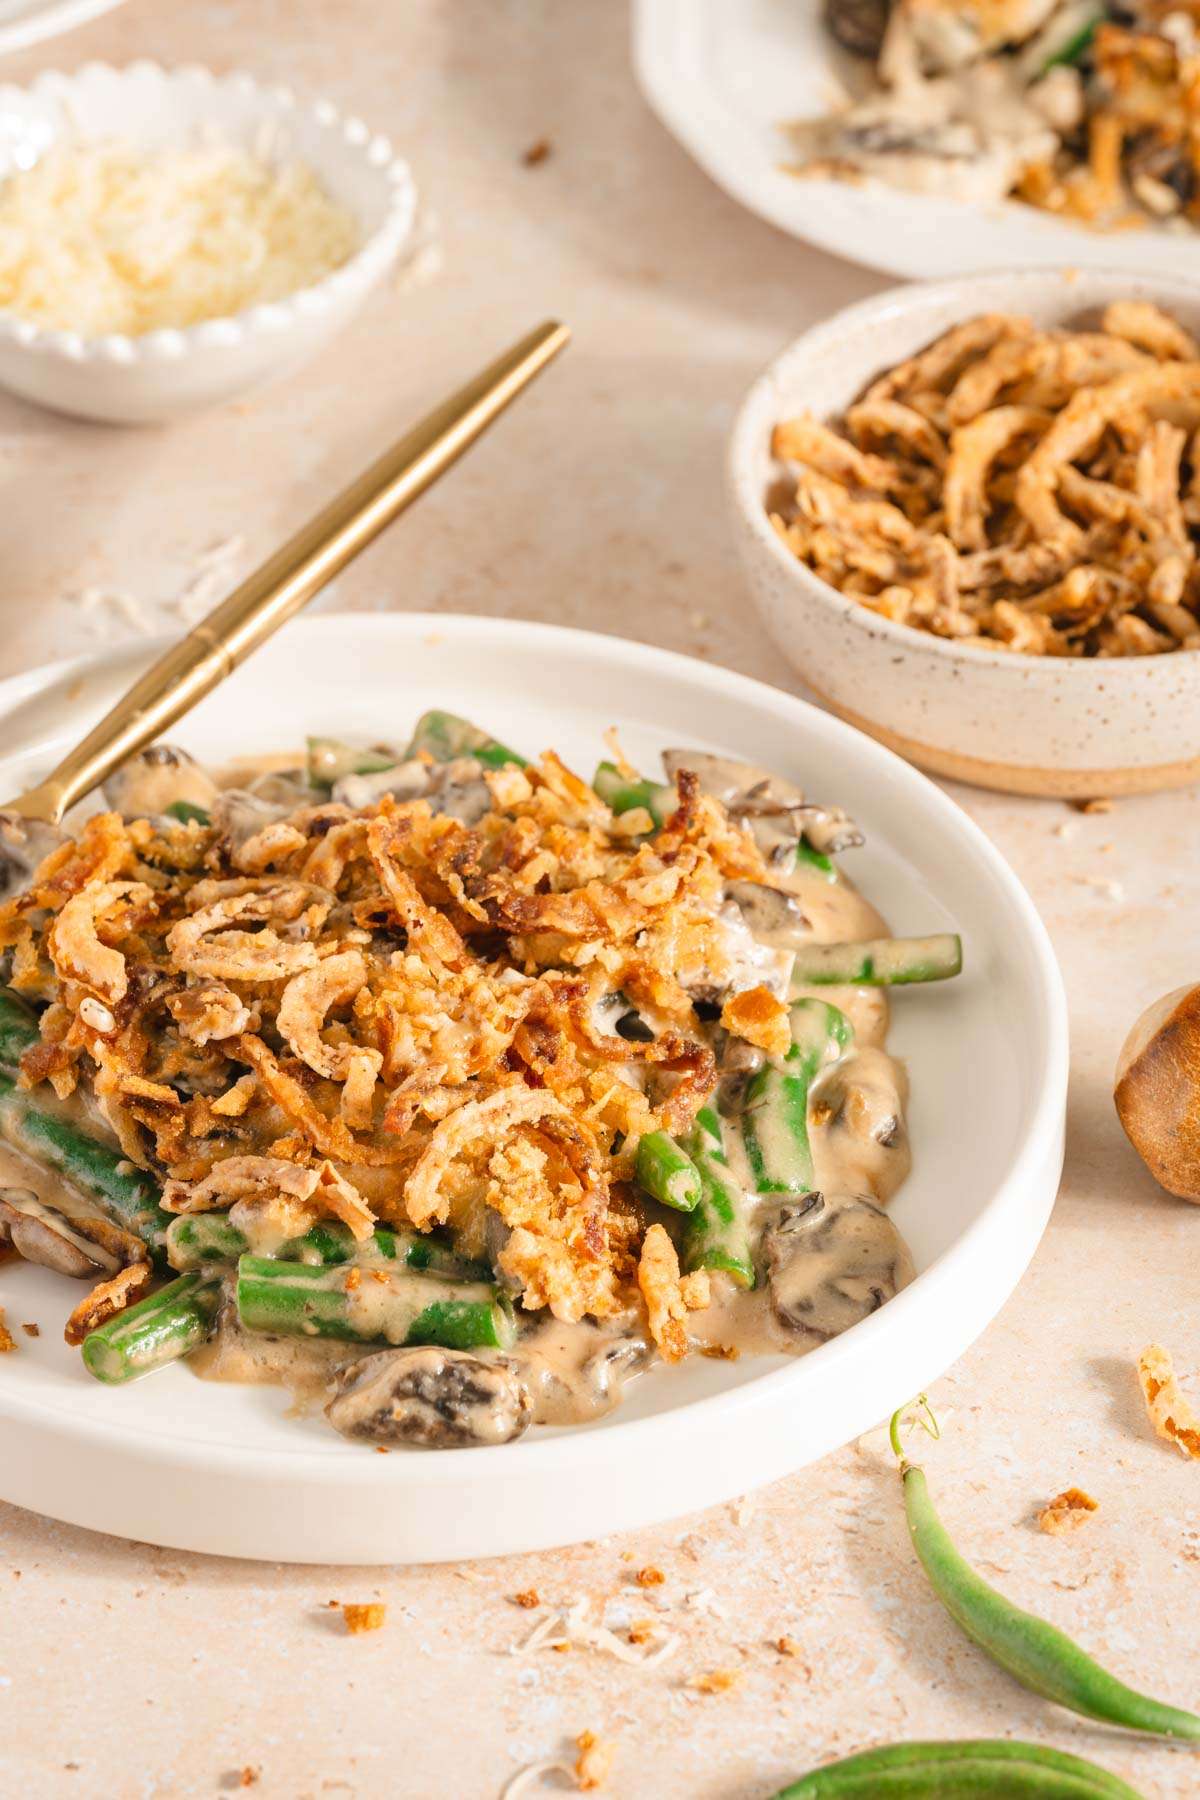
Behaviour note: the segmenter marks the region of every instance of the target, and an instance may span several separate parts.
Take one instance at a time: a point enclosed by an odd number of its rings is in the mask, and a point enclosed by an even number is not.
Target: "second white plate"
[[[828,112],[834,90],[834,56],[817,0],[634,0],[634,55],[639,84],[658,117],[704,170],[733,198],[787,233],[860,264],[908,277],[932,277],[1053,265],[1195,274],[1200,239],[1192,232],[1176,236],[1161,228],[1106,233],[1063,222],[1016,202],[987,207],[903,192],[878,183],[857,184],[797,177],[783,167],[792,158],[782,127],[788,121]]]
[[[11,1322],[38,1321],[42,1334],[0,1362],[0,1497],[81,1525],[174,1547],[277,1560],[367,1564],[445,1560],[536,1549],[606,1534],[712,1505],[779,1476],[853,1439],[945,1369],[976,1338],[1016,1285],[1044,1230],[1060,1174],[1067,1065],[1066,1007],[1053,951],[1027,895],[981,832],[929,781],[871,740],[792,696],[708,665],[616,639],[528,624],[452,617],[334,615],[293,624],[178,727],[178,740],[209,759],[299,745],[307,732],[403,740],[420,711],[437,704],[470,716],[532,755],[552,746],[587,774],[602,753],[601,732],[616,724],[629,756],[651,769],[664,746],[691,743],[765,764],[846,807],[868,832],[849,869],[900,933],[961,929],[967,970],[959,981],[898,996],[891,1043],[909,1063],[914,1170],[892,1208],[921,1272],[907,1291],[837,1340],[798,1360],[702,1360],[646,1376],[619,1411],[589,1428],[538,1432],[505,1448],[376,1456],[335,1436],[321,1419],[293,1419],[281,1390],[208,1384],[175,1366],[123,1390],[99,1387],[58,1329],[75,1297],[68,1284],[28,1264],[0,1266],[0,1300]],[[17,792],[80,734],[146,662],[144,650],[37,673],[0,685],[0,791]]]

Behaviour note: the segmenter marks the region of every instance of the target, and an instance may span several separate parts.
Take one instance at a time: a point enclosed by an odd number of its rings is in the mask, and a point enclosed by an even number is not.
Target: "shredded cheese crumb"
[[[277,169],[226,143],[147,153],[125,143],[66,143],[53,147],[31,169],[18,171],[0,185],[0,309],[45,326],[78,331],[88,337],[114,332],[136,335],[238,313],[251,305],[275,301],[313,284],[347,261],[360,243],[357,223],[321,187],[311,169],[300,163]]]
[[[386,1605],[382,1603],[368,1603],[364,1604],[344,1603],[341,1608],[348,1633],[354,1635],[378,1630],[383,1627],[386,1616]]]
[[[1038,1524],[1041,1530],[1051,1535],[1063,1535],[1079,1528],[1098,1507],[1098,1502],[1083,1490],[1073,1486],[1061,1492],[1038,1513]]]
[[[565,1651],[574,1646],[610,1656],[626,1665],[648,1668],[660,1666],[676,1653],[681,1641],[678,1636],[669,1635],[659,1641],[653,1648],[641,1653],[602,1623],[591,1619],[591,1600],[584,1596],[562,1613],[547,1612],[526,1638],[511,1646],[510,1654],[521,1656],[530,1655],[542,1650]]]
[[[1186,1456],[1200,1460],[1200,1422],[1180,1389],[1169,1351],[1159,1345],[1150,1345],[1142,1352],[1138,1362],[1138,1373],[1148,1413],[1157,1435],[1174,1444]]]

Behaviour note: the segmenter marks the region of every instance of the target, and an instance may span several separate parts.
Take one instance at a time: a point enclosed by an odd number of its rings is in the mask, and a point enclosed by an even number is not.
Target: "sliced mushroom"
[[[421,1347],[377,1352],[342,1368],[337,1377],[335,1395],[325,1410],[332,1425],[345,1436],[374,1442],[440,1449],[486,1446],[507,1443],[521,1436],[533,1419],[533,1403],[516,1361],[499,1355],[486,1359],[463,1351]]]
[[[764,884],[740,880],[727,883],[726,899],[737,906],[748,928],[758,943],[776,948],[793,950],[810,938],[811,929],[801,906],[794,896]]]
[[[863,1195],[810,1193],[784,1205],[762,1238],[770,1299],[775,1316],[785,1329],[812,1343],[824,1342],[869,1315],[913,1279],[914,1270],[907,1248],[884,1211]]]
[[[890,12],[890,0],[826,0],[824,15],[827,27],[836,41],[852,54],[874,60],[878,55],[882,46]]]
[[[93,1278],[115,1272],[124,1260],[113,1248],[92,1241],[84,1221],[72,1220],[56,1209],[47,1205],[29,1188],[0,1188],[0,1241],[8,1242],[26,1260],[70,1278]]]
[[[850,1185],[887,1199],[895,1192],[908,1172],[911,1156],[903,1114],[902,1078],[895,1062],[878,1048],[867,1046],[855,1050],[828,1068],[812,1086],[810,1101],[810,1116],[819,1168],[823,1145]]]
[[[161,817],[170,806],[181,802],[211,810],[218,794],[217,785],[184,749],[168,744],[155,744],[142,751],[120,767],[103,785],[106,803],[126,819]]]
[[[699,751],[671,749],[663,753],[663,764],[672,782],[683,768],[692,771],[700,781],[701,791],[721,801],[732,817],[748,822],[761,849],[767,854],[804,836],[817,851],[828,855],[862,844],[864,836],[842,808],[809,802],[800,787],[756,765]]]
[[[44,857],[62,841],[65,834],[61,828],[38,821],[24,819],[12,813],[0,812],[0,900],[6,899],[27,885],[29,877]]]

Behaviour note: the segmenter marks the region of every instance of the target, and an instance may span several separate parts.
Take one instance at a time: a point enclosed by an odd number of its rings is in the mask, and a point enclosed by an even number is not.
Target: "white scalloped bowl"
[[[131,141],[148,149],[183,146],[210,132],[253,154],[268,134],[271,154],[307,163],[332,198],[354,216],[361,229],[360,248],[343,266],[284,299],[181,329],[87,337],[0,313],[0,384],[27,399],[89,419],[120,423],[157,422],[231,400],[296,368],[346,324],[394,262],[412,228],[416,195],[410,171],[386,139],[324,101],[304,103],[286,87],[263,87],[242,72],[219,77],[197,65],[168,70],[144,60],[120,69],[93,62],[72,75],[50,70],[26,88],[0,86],[0,178],[32,164],[60,139]]]

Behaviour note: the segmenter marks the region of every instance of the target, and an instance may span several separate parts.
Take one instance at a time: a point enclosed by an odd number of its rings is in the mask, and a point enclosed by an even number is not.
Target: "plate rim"
[[[1060,1167],[1068,1066],[1068,1027],[1065,989],[1048,933],[1023,885],[982,829],[938,786],[893,752],[798,695],[723,667],[649,644],[571,627],[475,615],[416,612],[372,614],[338,612],[295,621],[289,631],[313,639],[350,633],[402,641],[430,637],[471,641],[476,654],[488,634],[530,650],[590,651],[684,680],[696,690],[769,705],[777,713],[791,713],[890,772],[899,802],[907,791],[919,791],[983,861],[1019,922],[1042,1017],[1033,1076],[1034,1105],[1007,1171],[979,1216],[884,1309],[786,1367],[765,1369],[732,1389],[666,1406],[650,1417],[613,1422],[602,1432],[575,1431],[505,1446],[395,1458],[363,1458],[354,1471],[355,1488],[376,1493],[469,1487],[476,1470],[497,1481],[589,1468],[651,1443],[660,1458],[672,1441],[771,1404],[787,1384],[810,1380],[813,1369],[827,1373],[834,1386],[840,1361],[861,1352],[935,1298],[973,1241],[996,1231],[1026,1184],[1041,1179],[1048,1163]],[[284,1476],[320,1487],[346,1481],[347,1460],[311,1445],[299,1432],[295,1447],[189,1442],[172,1436],[155,1442],[134,1421],[124,1425],[108,1416],[65,1416],[32,1395],[7,1394],[0,1385],[0,1419],[21,1422],[48,1438],[134,1454],[140,1462],[267,1483]],[[0,728],[23,702],[47,697],[59,682],[68,687],[82,673],[118,673],[148,661],[173,638],[130,643],[41,666],[0,680]],[[1022,1228],[1023,1270],[1039,1244],[1054,1201],[1054,1190]],[[967,1340],[976,1338],[1018,1283],[1020,1272]],[[3,760],[17,762],[20,753],[10,749]]]
[[[632,61],[639,89],[658,120],[710,180],[745,209],[788,236],[855,265],[911,280],[1004,271],[1013,265],[1013,250],[1007,242],[955,254],[952,241],[930,260],[930,243],[953,237],[956,220],[982,229],[991,221],[1004,227],[1018,227],[1027,239],[1020,258],[1032,268],[1071,264],[1089,268],[1105,266],[1104,251],[1117,235],[1087,229],[1007,198],[988,205],[895,189],[875,178],[852,184],[819,177],[797,177],[773,166],[757,172],[742,154],[720,155],[696,114],[711,110],[709,93],[691,84],[692,107],[681,102],[675,87],[687,74],[674,50],[679,21],[684,20],[691,0],[634,0],[631,15]],[[1125,235],[1145,252],[1132,268],[1159,268],[1162,273],[1190,279],[1184,259],[1175,259],[1183,240],[1151,229]],[[903,208],[913,229],[889,233],[872,230],[876,217],[862,219],[850,242],[843,218],[826,216],[821,203],[824,196],[839,214],[859,196],[878,202],[879,211]],[[813,199],[801,220],[783,196],[800,187]]]

